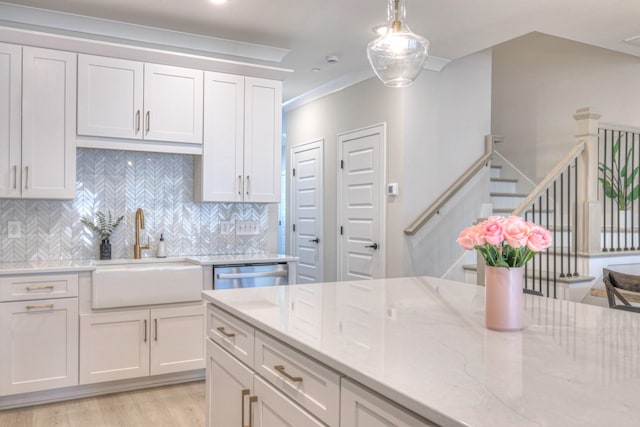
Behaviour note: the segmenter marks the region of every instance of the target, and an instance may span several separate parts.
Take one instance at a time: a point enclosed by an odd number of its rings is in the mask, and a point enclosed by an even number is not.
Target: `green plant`
[[[109,210],[107,215],[100,211],[97,211],[95,215],[96,219],[96,224],[91,219],[84,217],[80,219],[80,222],[96,234],[97,232],[101,240],[108,240],[117,227],[118,227],[124,218],[124,216],[121,216],[114,220],[111,211]]]
[[[620,136],[613,145],[612,160],[611,168],[602,162],[599,163],[598,167],[600,175],[598,181],[603,184],[604,191],[604,195],[617,203],[619,210],[627,210],[632,202],[639,198],[640,192],[640,185],[634,185],[634,181],[640,170],[640,165],[630,171],[630,163],[634,155],[634,150],[633,145],[628,150],[623,159],[622,157],[619,165],[618,161],[620,149]]]

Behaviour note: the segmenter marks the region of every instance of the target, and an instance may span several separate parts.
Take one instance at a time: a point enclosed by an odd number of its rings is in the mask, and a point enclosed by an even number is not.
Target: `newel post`
[[[599,120],[601,115],[586,107],[577,110],[573,117],[576,121],[576,143],[585,142],[585,149],[583,153],[578,159],[578,192],[577,196],[578,204],[578,223],[580,227],[577,236],[577,251],[585,253],[601,252],[601,237],[602,211],[598,196],[598,138]]]

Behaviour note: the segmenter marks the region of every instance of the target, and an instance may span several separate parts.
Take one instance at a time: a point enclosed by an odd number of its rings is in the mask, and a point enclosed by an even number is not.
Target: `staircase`
[[[509,215],[527,198],[530,184],[521,182],[518,171],[506,164],[500,164],[501,157],[497,152],[491,165],[489,189],[489,197],[492,207],[492,214],[505,216]],[[552,262],[547,263],[551,268],[548,272],[539,265],[529,266],[529,270],[533,267],[536,272],[535,283],[528,285],[540,291],[546,296],[572,300],[582,300],[592,286],[595,278],[590,276],[567,274],[562,275],[556,274],[555,281],[556,285],[555,294],[550,282],[548,287],[547,276],[551,277],[559,267]],[[547,211],[551,216],[554,209],[545,209],[540,217],[535,222],[549,228],[558,242],[563,242],[563,247],[568,248],[573,240],[571,231],[569,226],[547,225],[545,220]],[[478,280],[478,269],[475,263],[463,264],[465,282],[483,284],[483,279]],[[529,280],[533,280],[533,275],[528,271]],[[552,250],[549,257],[556,256]],[[524,217],[531,220],[525,212]],[[485,219],[479,217],[479,221]]]

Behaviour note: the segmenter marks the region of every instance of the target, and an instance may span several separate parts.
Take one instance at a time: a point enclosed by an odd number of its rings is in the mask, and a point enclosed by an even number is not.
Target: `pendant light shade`
[[[428,54],[429,41],[424,38],[413,33],[405,23],[406,15],[405,0],[389,0],[388,13],[388,21],[385,34],[369,43],[367,49],[367,55],[370,63],[376,75],[386,86],[395,87],[403,87],[409,85],[417,78],[421,71]]]

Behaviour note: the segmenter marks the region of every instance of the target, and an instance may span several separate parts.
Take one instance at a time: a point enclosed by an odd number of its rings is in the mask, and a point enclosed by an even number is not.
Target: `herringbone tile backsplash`
[[[78,221],[84,216],[92,217],[96,211],[111,211],[114,216],[124,215],[125,219],[111,238],[112,258],[131,258],[133,251],[135,210],[141,206],[145,215],[145,230],[141,231],[141,240],[145,241],[148,235],[153,250],[143,252],[143,256],[154,256],[158,238],[163,232],[168,256],[253,253],[264,253],[268,247],[268,205],[262,204],[193,203],[193,156],[106,150],[77,149],[77,163],[76,199],[71,201],[27,200],[0,200],[0,262],[87,259],[98,258],[99,239]],[[238,220],[252,220],[260,222],[260,234],[253,236],[236,236],[232,225]],[[22,239],[7,239],[7,221],[21,221]],[[220,231],[220,221],[232,221],[231,233],[223,235]]]

